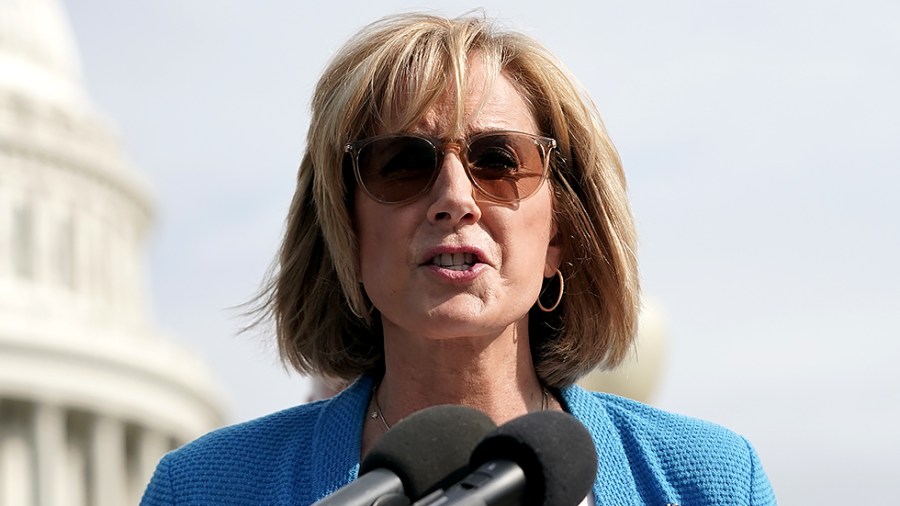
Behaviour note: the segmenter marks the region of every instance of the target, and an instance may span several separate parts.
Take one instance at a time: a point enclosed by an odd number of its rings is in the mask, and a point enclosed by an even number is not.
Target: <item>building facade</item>
[[[127,160],[111,123],[94,109],[84,89],[77,51],[63,8],[56,0],[0,0],[0,506],[108,506],[136,503],[161,454],[223,423],[221,394],[205,366],[153,326],[146,294],[145,241],[154,215],[149,187]]]

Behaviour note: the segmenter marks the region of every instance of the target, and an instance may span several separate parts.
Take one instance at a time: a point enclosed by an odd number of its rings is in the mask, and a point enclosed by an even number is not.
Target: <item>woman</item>
[[[582,421],[592,434],[600,461],[592,498],[598,504],[767,504],[775,501],[754,451],[744,439],[720,427],[666,413],[621,398],[585,392],[571,384],[594,367],[615,367],[633,343],[639,300],[634,233],[619,160],[589,99],[555,58],[533,40],[520,34],[498,31],[484,18],[468,17],[450,20],[424,15],[402,15],[379,20],[355,36],[334,58],[316,87],[308,139],[280,257],[280,267],[266,295],[266,308],[275,321],[281,357],[298,370],[353,383],[333,399],[305,405],[212,433],[163,458],[142,504],[310,504],[355,479],[360,459],[389,428],[411,413],[439,403],[469,405],[486,413],[498,424],[538,410],[566,410]]]

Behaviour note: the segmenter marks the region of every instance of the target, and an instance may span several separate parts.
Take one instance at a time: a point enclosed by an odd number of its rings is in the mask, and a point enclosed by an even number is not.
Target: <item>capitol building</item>
[[[149,308],[145,271],[146,239],[153,220],[153,204],[148,184],[128,161],[112,124],[93,107],[84,89],[78,54],[65,14],[58,0],[0,0],[0,506],[114,506],[136,504],[161,454],[223,424],[222,394],[204,365],[155,327]]]

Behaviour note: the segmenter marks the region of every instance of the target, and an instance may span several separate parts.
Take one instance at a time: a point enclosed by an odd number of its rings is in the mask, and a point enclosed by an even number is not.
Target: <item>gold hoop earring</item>
[[[548,313],[554,311],[559,305],[562,299],[564,292],[565,285],[564,284],[564,278],[560,270],[556,269],[556,274],[559,278],[559,282],[560,286],[558,295],[553,305],[549,308],[544,306],[541,301],[539,296],[537,302],[539,309],[543,311]],[[541,295],[544,293],[542,291]]]

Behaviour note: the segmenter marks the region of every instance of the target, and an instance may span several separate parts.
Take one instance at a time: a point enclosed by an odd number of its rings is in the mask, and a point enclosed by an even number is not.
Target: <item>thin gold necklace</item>
[[[370,418],[379,420],[385,432],[391,429],[392,427],[386,420],[384,416],[377,397],[378,389],[380,385],[380,382],[373,387],[372,394],[372,398],[373,408],[369,415]],[[548,407],[548,399],[549,395],[547,389],[543,386],[541,387],[542,393],[541,412],[546,411]]]
[[[385,419],[377,398],[378,387],[380,386],[380,382],[373,387],[372,393],[372,397],[374,405],[374,408],[370,414],[370,417],[374,419],[376,418],[379,419],[382,425],[385,432],[391,429],[391,425],[387,423]]]

